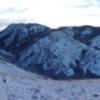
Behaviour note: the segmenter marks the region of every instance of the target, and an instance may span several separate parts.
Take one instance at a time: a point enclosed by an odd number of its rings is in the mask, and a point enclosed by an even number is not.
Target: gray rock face
[[[29,68],[29,65],[34,67],[37,72],[39,71],[39,69],[43,70],[43,71],[39,73],[45,74],[49,76],[50,76],[58,78],[61,76],[63,78],[73,76],[75,75],[74,68],[75,67],[77,66],[75,61],[80,59],[81,55],[81,52],[86,48],[87,48],[84,44],[79,42],[80,41],[75,41],[73,38],[69,37],[66,33],[58,31],[54,32],[53,32],[48,36],[40,40],[35,44],[29,47],[25,50],[21,52],[20,53],[20,58],[18,62],[18,64],[25,68]],[[27,56],[31,55],[30,56],[30,57]]]
[[[5,49],[7,50],[5,51],[8,51],[12,53],[17,53],[24,49],[28,46],[30,45],[34,42],[43,37],[46,35],[47,31],[49,31],[49,28],[42,25],[36,24],[12,24],[8,26],[4,31],[0,32],[0,48]]]
[[[50,77],[56,79],[78,78],[85,78],[92,77],[90,78],[96,77],[100,77],[100,49],[99,42],[100,38],[99,31],[100,33],[100,28],[96,27],[87,26],[77,27],[67,27],[56,29],[51,29],[45,26],[37,24],[12,24],[6,29],[0,33],[0,48],[12,54],[16,61],[16,64],[21,68],[28,71],[33,72]]]
[[[95,37],[91,40],[91,47],[96,48],[94,49],[100,50],[100,35]]]
[[[80,62],[80,65],[83,70],[84,73],[88,75],[91,74],[89,75],[96,76],[100,76],[100,51],[98,51],[94,49],[91,48],[89,49],[88,50],[84,55],[84,56]]]
[[[16,63],[14,56],[10,53],[4,50],[0,49],[0,60],[2,60],[6,61],[10,63]]]

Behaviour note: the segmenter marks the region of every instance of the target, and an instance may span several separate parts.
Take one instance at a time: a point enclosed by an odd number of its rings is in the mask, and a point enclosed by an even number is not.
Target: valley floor
[[[66,81],[56,81],[48,79],[49,80],[42,79],[32,80],[32,79],[16,77],[17,78],[13,77],[4,75],[1,75],[0,78],[0,100],[100,100],[100,80],[82,80]]]
[[[100,79],[78,80],[71,80],[61,81],[53,80],[45,78],[45,80],[43,77],[36,74],[31,74],[33,73],[26,72],[20,69],[16,66],[0,60],[0,100],[100,100]]]

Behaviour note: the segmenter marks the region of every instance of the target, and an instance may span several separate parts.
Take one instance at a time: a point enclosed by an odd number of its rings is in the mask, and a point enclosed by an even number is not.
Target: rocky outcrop
[[[43,37],[47,34],[47,31],[49,31],[49,28],[38,24],[13,24],[9,25],[6,29],[1,32],[0,33],[0,48],[5,49],[5,50],[10,52],[14,54],[18,53],[19,52],[35,42],[39,40],[38,39],[42,38]]]
[[[16,65],[16,60],[14,56],[10,53],[4,50],[0,49],[0,60],[3,60],[10,63],[15,63]]]
[[[60,79],[77,78],[96,78],[100,77],[100,45],[99,47],[100,34],[99,36],[100,28],[98,27],[85,26],[77,27],[63,27],[56,29],[51,29],[45,26],[37,24],[10,24],[4,31],[0,32],[0,48],[5,51],[10,53],[14,58],[17,65],[19,67],[27,71],[38,73],[38,74],[43,75],[56,79]]]

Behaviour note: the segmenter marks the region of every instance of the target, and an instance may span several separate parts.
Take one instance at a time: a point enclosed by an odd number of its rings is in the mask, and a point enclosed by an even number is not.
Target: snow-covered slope
[[[78,78],[87,78],[100,77],[100,51],[99,47],[100,33],[100,28],[98,27],[87,26],[75,27],[63,27],[56,29],[51,29],[43,25],[35,24],[10,24],[6,29],[1,32],[0,33],[0,54],[2,59],[12,62],[12,63],[17,65],[17,67],[21,68],[27,71],[33,72],[34,73],[38,73],[38,74],[47,76],[51,78],[58,79]],[[4,50],[6,52],[1,52]]]
[[[19,68],[15,65],[4,61],[5,60],[0,60],[0,75],[3,76],[1,75],[6,76],[8,76],[16,78],[18,77],[23,78],[33,79],[34,80],[39,79],[43,79],[43,77],[34,73],[31,73],[23,70]]]
[[[60,81],[48,79],[44,79],[39,77],[39,76],[34,74],[30,74],[21,70],[21,69],[16,68],[16,66],[0,60],[0,100],[100,100],[100,80],[74,80]]]

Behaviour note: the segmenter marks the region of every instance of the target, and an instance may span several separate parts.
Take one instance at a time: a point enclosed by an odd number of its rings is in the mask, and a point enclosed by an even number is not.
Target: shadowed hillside
[[[61,27],[57,29],[52,29],[46,26],[38,24],[11,24],[4,30],[0,32],[0,59],[2,59],[17,65],[20,68],[33,73],[37,73],[54,79],[66,79],[71,78],[75,79],[82,78],[99,78],[100,76],[100,28],[98,27],[87,26],[73,27]]]

